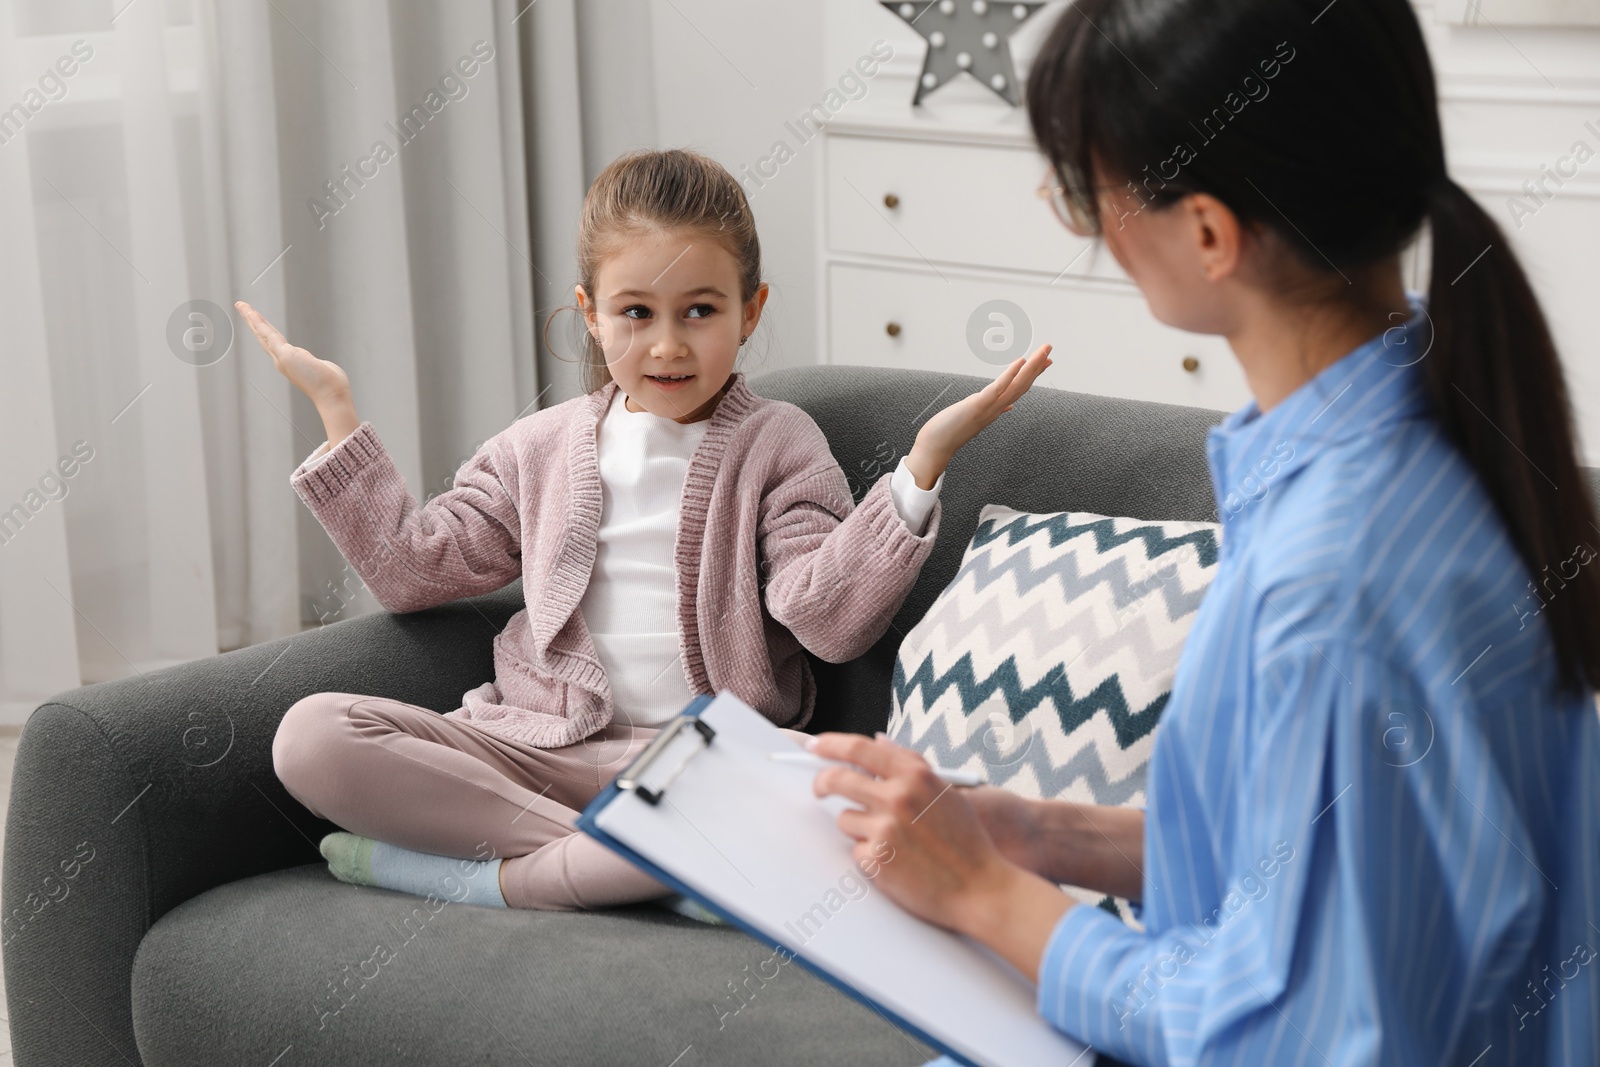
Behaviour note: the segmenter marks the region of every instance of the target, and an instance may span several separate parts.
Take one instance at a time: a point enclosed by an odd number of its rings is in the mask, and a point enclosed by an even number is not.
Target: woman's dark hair
[[[1534,581],[1574,554],[1599,527],[1577,455],[1569,395],[1551,334],[1529,282],[1500,229],[1471,196],[1448,178],[1432,66],[1415,13],[1407,0],[1081,0],[1065,10],[1034,58],[1025,102],[1035,138],[1075,204],[1099,225],[1095,180],[1115,181],[1156,209],[1196,192],[1214,196],[1245,222],[1267,226],[1312,269],[1334,276],[1393,256],[1411,243],[1426,220],[1432,252],[1428,302],[1432,344],[1422,362],[1437,420],[1485,485]],[[1600,688],[1600,569],[1582,567],[1543,608],[1553,636],[1561,684],[1569,689]]]

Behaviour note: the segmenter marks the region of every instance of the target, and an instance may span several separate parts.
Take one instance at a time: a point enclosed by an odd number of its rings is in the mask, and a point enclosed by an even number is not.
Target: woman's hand
[[[311,400],[323,419],[330,449],[361,424],[355,412],[347,373],[337,364],[318,358],[307,350],[289,344],[282,334],[249,304],[239,300],[235,306],[279,371]]]
[[[1043,860],[1037,845],[1039,828],[1033,802],[1008,790],[987,784],[963,789],[962,795],[977,816],[985,831],[1001,855],[1011,862],[1027,870],[1042,874]]]
[[[939,411],[922,425],[906,462],[920,489],[931,489],[957,451],[1014,404],[1028,390],[1039,375],[1053,363],[1048,357],[1052,346],[1045,343],[1027,357],[1015,360],[988,386]]]
[[[875,881],[887,896],[909,912],[933,924],[971,936],[1000,953],[1032,981],[1052,929],[1073,901],[1055,885],[1008,860],[989,836],[978,813],[960,788],[943,782],[920,755],[883,738],[873,739],[842,733],[822,733],[814,739],[811,750],[822,757],[854,763],[868,774],[841,767],[824,768],[814,779],[813,790],[819,797],[837,793],[862,806],[840,812],[837,822],[841,830],[856,841],[851,853],[863,870],[876,867]],[[887,858],[879,842],[889,846]]]
[[[1143,809],[1085,804],[1064,800],[1032,800],[988,784],[962,791],[1000,852],[1011,862],[1058,884],[1069,884],[1136,901],[1142,896],[1144,817]]]

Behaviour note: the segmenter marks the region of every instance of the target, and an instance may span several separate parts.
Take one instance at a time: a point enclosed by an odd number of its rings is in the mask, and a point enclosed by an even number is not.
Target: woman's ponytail
[[[1511,537],[1533,578],[1524,613],[1543,614],[1553,637],[1561,683],[1571,689],[1600,688],[1600,529],[1586,479],[1578,463],[1573,414],[1562,368],[1545,318],[1525,274],[1499,227],[1467,192],[1443,174],[1428,190],[1428,216],[1432,254],[1428,309],[1434,337],[1423,364],[1440,425],[1477,472],[1499,510]]]

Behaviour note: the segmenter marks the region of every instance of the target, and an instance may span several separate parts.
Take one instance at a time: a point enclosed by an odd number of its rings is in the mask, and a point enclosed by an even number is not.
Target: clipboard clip
[[[715,730],[697,716],[679,717],[663,729],[616,779],[617,788],[629,790],[651,805],[657,805],[664,794],[665,788],[682,772],[690,757],[686,755],[663,781],[653,787],[644,783],[646,774],[653,769],[662,755],[690,730],[697,732],[704,743],[692,752],[701,751],[710,745],[715,735]]]

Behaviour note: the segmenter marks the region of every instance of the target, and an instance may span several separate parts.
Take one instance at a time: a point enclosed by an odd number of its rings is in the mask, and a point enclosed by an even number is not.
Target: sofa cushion
[[[492,909],[337,883],[324,865],[308,864],[230,883],[196,896],[163,916],[138,947],[133,976],[134,1027],[142,1062],[172,1067],[226,1063],[433,1065],[472,1062],[584,1065],[920,1063],[936,1054],[876,1013],[745,934],[645,906],[573,913]]]
[[[1220,529],[1215,523],[1141,520],[1078,512],[1032,514],[993,504],[985,505],[956,575],[901,645],[892,676],[890,736],[942,765],[978,771],[991,783],[1029,797],[1142,807],[1149,755],[1182,648],[1219,558]],[[1130,918],[1128,904],[1073,888],[1073,895]]]

